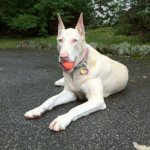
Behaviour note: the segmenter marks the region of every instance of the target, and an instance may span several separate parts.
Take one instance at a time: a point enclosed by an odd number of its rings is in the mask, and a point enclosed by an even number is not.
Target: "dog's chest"
[[[84,78],[83,75],[81,75],[79,71],[77,71],[72,74],[70,74],[64,73],[64,76],[66,85],[70,90],[74,92],[78,95],[84,95],[82,88],[82,83],[84,82]]]
[[[64,75],[65,81],[68,87],[73,91],[80,91],[80,78],[78,72],[76,72],[72,74],[66,74]]]

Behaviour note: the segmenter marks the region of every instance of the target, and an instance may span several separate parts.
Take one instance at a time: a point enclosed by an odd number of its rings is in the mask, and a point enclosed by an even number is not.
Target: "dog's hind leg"
[[[62,79],[57,80],[55,83],[56,86],[64,86],[65,82],[64,78],[60,78]]]

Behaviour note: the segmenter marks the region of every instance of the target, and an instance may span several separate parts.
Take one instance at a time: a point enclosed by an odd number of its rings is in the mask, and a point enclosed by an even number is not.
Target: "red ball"
[[[73,62],[68,62],[66,61],[62,63],[63,67],[67,70],[71,70],[73,68],[74,64]]]

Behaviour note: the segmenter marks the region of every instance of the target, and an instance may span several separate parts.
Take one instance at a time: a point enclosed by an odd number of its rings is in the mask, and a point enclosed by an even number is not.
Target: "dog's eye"
[[[61,43],[63,40],[64,39],[59,39],[57,40]]]
[[[76,39],[73,39],[72,42],[75,43],[79,40]]]

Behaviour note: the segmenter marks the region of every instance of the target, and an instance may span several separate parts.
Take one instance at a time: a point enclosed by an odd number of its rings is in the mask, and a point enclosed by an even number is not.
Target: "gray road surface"
[[[54,86],[54,81],[60,78],[62,74],[57,59],[57,51],[45,52],[41,53],[41,52],[30,50],[0,50],[0,150],[134,150],[132,142],[135,141],[141,144],[150,145],[150,60],[145,60],[126,58],[115,58],[128,66],[130,78],[128,86],[125,90],[106,99],[107,109],[97,112],[71,123],[71,125],[64,131],[58,133],[50,131],[48,127],[50,122],[59,115],[63,114],[73,107],[75,107],[83,102],[78,101],[63,105],[53,109],[52,111],[46,113],[39,119],[30,121],[25,119],[23,115],[25,112],[39,105],[48,98],[60,92],[63,88]]]

